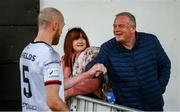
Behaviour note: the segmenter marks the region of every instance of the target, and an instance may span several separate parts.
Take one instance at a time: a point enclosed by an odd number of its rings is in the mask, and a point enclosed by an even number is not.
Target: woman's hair
[[[74,54],[73,45],[73,41],[79,39],[81,37],[83,37],[86,41],[86,48],[90,46],[88,38],[85,32],[80,28],[74,27],[75,28],[71,28],[67,33],[65,37],[64,46],[64,54],[65,54],[63,58],[65,66],[70,67],[71,69],[72,65],[72,57],[71,59],[73,52]]]

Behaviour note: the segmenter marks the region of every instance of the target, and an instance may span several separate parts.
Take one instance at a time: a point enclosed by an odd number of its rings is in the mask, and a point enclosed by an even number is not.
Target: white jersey
[[[50,111],[50,109],[47,104],[45,90],[45,85],[53,83],[59,83],[60,85],[59,93],[62,100],[64,101],[64,89],[63,76],[62,69],[59,62],[60,58],[60,57],[56,51],[49,45],[43,42],[33,42],[24,48],[24,49],[21,55],[20,60],[20,64],[21,82],[21,86],[22,106],[22,110],[25,111]]]

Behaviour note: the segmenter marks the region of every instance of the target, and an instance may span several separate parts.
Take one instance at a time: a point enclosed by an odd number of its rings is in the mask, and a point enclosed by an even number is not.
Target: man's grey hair
[[[60,22],[64,22],[64,18],[62,13],[58,10],[54,8],[48,7],[49,8],[45,8],[40,11],[38,18],[38,25],[40,26],[45,25],[52,21],[55,21],[56,20]]]
[[[132,25],[136,27],[136,21],[135,16],[128,12],[123,12],[116,14],[116,17],[121,16],[125,16],[129,17],[129,25]]]

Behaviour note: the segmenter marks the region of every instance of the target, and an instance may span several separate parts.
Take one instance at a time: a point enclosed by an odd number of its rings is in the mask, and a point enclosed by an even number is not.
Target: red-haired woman
[[[99,50],[99,48],[95,47],[90,47],[89,41],[87,36],[85,32],[80,28],[76,28],[76,27],[68,31],[65,37],[64,48],[64,55],[61,60],[61,63],[63,67],[64,78],[65,80],[71,77],[78,76],[76,75],[81,75],[82,72],[84,72],[85,66],[91,59],[95,57]],[[102,94],[100,89],[101,87],[101,82],[102,78],[100,77],[96,77],[98,78],[85,79],[80,82],[72,87],[66,90],[65,91],[65,97],[66,99],[73,96],[79,95],[83,95],[96,98],[100,98]],[[74,111],[76,111],[76,103],[77,101],[75,99],[71,98],[71,104],[69,105],[71,110]]]

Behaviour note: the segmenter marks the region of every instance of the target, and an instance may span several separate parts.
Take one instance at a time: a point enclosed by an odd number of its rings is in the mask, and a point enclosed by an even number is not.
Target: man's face
[[[132,33],[136,32],[135,31],[133,26],[129,24],[129,17],[125,16],[117,16],[114,21],[113,28],[113,32],[115,36],[116,41],[117,41],[124,44],[125,43],[127,43],[131,37]]]

